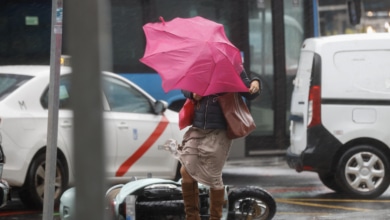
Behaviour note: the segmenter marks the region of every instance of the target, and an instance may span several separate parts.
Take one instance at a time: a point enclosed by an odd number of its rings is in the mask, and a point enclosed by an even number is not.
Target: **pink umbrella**
[[[240,74],[243,69],[240,52],[227,38],[225,34],[223,25],[198,16],[191,18],[176,18],[166,23],[160,16],[161,22],[155,23],[149,23],[143,26],[147,41],[145,53],[143,57],[140,61],[157,71],[162,78],[162,86],[165,92],[175,89],[182,89],[194,92],[200,95],[206,95],[224,92],[247,92],[248,88],[244,84],[240,78]]]

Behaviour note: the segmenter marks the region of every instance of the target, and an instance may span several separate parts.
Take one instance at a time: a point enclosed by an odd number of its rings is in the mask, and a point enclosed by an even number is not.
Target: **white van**
[[[291,102],[290,146],[287,153],[287,160],[290,167],[299,171],[310,171],[317,172],[322,183],[334,191],[357,197],[366,198],[372,198],[380,196],[388,187],[390,182],[390,34],[358,34],[334,36],[315,38],[305,40],[302,46],[297,75],[293,83],[294,87]]]

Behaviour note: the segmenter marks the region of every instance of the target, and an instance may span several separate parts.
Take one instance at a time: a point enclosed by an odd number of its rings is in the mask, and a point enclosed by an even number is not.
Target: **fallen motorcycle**
[[[156,178],[149,178],[137,180],[134,178],[129,183],[116,185],[110,188],[106,193],[107,205],[106,209],[112,219],[123,220],[153,220],[184,219],[185,217],[183,200],[182,199],[181,181],[174,181]],[[225,186],[225,197],[226,203],[223,208],[223,220],[267,220],[272,219],[276,212],[276,203],[272,196],[266,191],[258,187],[239,187]],[[72,188],[64,192],[61,198],[60,211],[60,215],[62,220],[74,219],[74,211],[72,207],[75,196],[75,190]],[[203,184],[199,184],[199,203],[201,219],[208,219],[209,215],[209,207],[210,203],[208,194],[209,188]]]
[[[181,180],[176,181],[157,178],[153,178],[149,174],[150,178],[141,179],[137,180],[134,176],[130,182],[113,186],[106,193],[106,198],[107,204],[106,209],[111,219],[120,220],[178,220],[185,219],[184,205],[182,195]],[[269,220],[273,218],[276,212],[276,203],[273,197],[265,190],[259,187],[251,186],[239,187],[225,186],[225,204],[223,208],[223,220]],[[62,194],[60,201],[60,214],[61,220],[69,220],[74,219],[74,210],[75,188],[70,188]],[[208,186],[198,183],[199,193],[199,206],[201,218],[203,220],[209,219],[209,211],[210,203]],[[170,139],[163,145],[158,146],[160,149],[169,151],[175,158],[178,158],[178,143],[174,140]]]

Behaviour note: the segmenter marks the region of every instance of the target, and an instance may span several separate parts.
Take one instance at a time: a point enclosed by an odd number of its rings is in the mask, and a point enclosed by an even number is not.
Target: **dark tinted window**
[[[68,75],[64,76],[63,75],[60,79],[59,98],[59,108],[62,109],[70,109],[70,95],[69,97],[70,91],[70,76]],[[43,107],[43,108],[47,109],[48,107],[48,87],[41,98],[41,103]]]

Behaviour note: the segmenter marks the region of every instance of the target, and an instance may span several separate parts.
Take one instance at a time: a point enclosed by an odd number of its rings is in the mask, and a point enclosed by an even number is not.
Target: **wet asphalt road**
[[[361,219],[390,219],[390,211],[387,210],[390,202],[390,189],[377,199],[365,200],[352,199],[335,193],[323,185],[318,178],[317,174],[308,172],[298,173],[288,167],[283,158],[275,157],[277,158],[261,158],[241,160],[229,160],[224,169],[224,180],[226,185],[239,186],[250,185],[259,186],[271,193],[274,197],[277,203],[277,211],[274,220],[303,220],[332,219],[356,220]],[[26,210],[15,195],[10,203],[5,207],[0,209],[0,220],[35,220],[42,219],[42,212],[39,210]],[[54,220],[60,220],[58,212],[55,212]]]
[[[277,212],[273,220],[331,220],[335,219],[354,220],[386,220],[390,219],[390,210],[388,210],[390,199],[390,189],[385,192],[382,196],[372,200],[353,199],[346,196],[338,194],[324,186],[319,179],[317,173],[307,172],[298,173],[288,167],[283,158],[273,158],[269,159],[264,159],[262,163],[255,160],[239,161],[232,161],[228,163],[224,170],[224,175],[225,183],[231,185],[254,185],[259,186],[265,189],[273,195],[277,203]]]

